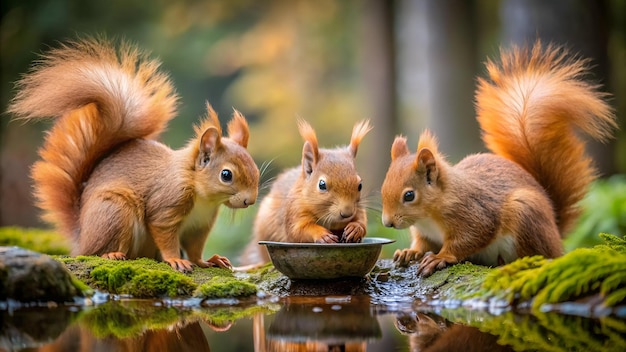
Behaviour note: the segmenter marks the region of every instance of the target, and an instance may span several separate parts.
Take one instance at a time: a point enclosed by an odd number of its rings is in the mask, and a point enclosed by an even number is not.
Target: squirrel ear
[[[368,120],[364,120],[356,124],[353,129],[350,144],[349,149],[354,159],[357,153],[358,147],[363,137],[373,128]]]
[[[199,150],[199,159],[200,165],[204,167],[209,161],[211,156],[221,145],[221,137],[219,131],[216,127],[212,126],[206,129],[202,135],[200,139]]]
[[[302,165],[303,171],[307,177],[311,175],[316,164],[318,159],[318,152],[317,148],[312,145],[309,141],[305,141],[302,152]]]
[[[391,151],[391,155],[392,161],[400,157],[411,154],[408,147],[406,138],[401,136],[397,136],[394,141],[392,145]]]
[[[227,127],[228,133],[229,138],[236,142],[238,144],[245,148],[247,148],[248,141],[249,137],[249,128],[246,120],[244,116],[238,111],[234,108],[233,116]]]
[[[426,181],[429,185],[436,181],[438,176],[438,169],[436,161],[434,156],[432,152],[427,148],[423,148],[419,150],[416,162],[417,162],[417,166],[416,170],[425,170]]]

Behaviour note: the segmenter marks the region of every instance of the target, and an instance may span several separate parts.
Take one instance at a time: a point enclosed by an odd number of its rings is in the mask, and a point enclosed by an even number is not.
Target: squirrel
[[[258,191],[259,169],[246,149],[249,137],[249,128],[244,116],[235,110],[227,127],[229,137],[224,136],[216,113],[207,102],[207,115],[195,128],[196,136],[181,149],[173,150],[156,140],[174,114],[178,98],[167,75],[159,71],[160,62],[148,58],[147,54],[124,41],[117,50],[112,42],[104,38],[81,38],[51,50],[17,84],[18,91],[8,110],[19,118],[29,120],[47,117],[56,118],[39,151],[41,159],[33,164],[34,192],[38,205],[44,212],[43,218],[55,225],[56,229],[74,241],[73,255],[95,255],[118,260],[146,257],[163,260],[179,271],[189,272],[194,264],[200,267],[232,267],[228,258],[216,255],[206,261],[201,258],[205,243],[222,203],[231,208],[245,208],[255,203]],[[188,259],[181,258],[181,247],[186,252]]]
[[[350,144],[346,147],[330,149],[319,148],[315,131],[307,121],[299,120],[298,125],[299,132],[304,140],[301,165],[287,170],[278,175],[269,192],[260,203],[258,212],[254,221],[252,240],[241,255],[241,262],[250,265],[266,263],[270,261],[267,251],[256,242],[261,240],[298,243],[313,242],[321,243],[360,242],[366,234],[367,217],[365,208],[361,203],[362,181],[355,167],[355,163],[358,147],[362,139],[372,128],[368,120],[358,122],[353,128]]]
[[[477,264],[492,266],[502,265],[523,256],[540,255],[550,258],[562,255],[562,239],[581,212],[576,205],[596,176],[592,161],[585,153],[585,145],[578,135],[579,131],[601,141],[608,139],[617,126],[613,110],[604,100],[607,94],[597,91],[597,85],[584,81],[582,76],[587,73],[588,60],[569,55],[567,49],[551,44],[544,48],[538,40],[532,47],[515,47],[510,50],[501,50],[500,65],[489,59],[486,64],[489,79],[479,78],[476,94],[477,117],[485,144],[491,152],[469,155],[455,165],[450,165],[438,151],[436,138],[427,129],[420,135],[416,154],[410,153],[405,136],[396,136],[391,148],[391,162],[381,189],[382,201],[382,221],[385,226],[400,229],[410,227],[412,242],[409,248],[394,252],[394,261],[401,266],[420,260],[418,275],[427,276],[447,265],[467,260]]]

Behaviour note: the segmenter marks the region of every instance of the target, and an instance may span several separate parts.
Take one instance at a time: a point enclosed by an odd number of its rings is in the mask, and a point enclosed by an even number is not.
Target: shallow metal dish
[[[369,273],[375,265],[383,245],[395,242],[385,238],[367,237],[360,243],[338,243],[334,244],[318,243],[293,243],[266,241],[259,241],[259,245],[265,245],[275,268],[291,279],[331,279],[353,277],[362,277]]]

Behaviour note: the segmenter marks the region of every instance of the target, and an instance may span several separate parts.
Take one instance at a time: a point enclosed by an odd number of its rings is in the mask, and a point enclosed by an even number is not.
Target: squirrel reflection
[[[198,320],[193,322],[176,324],[167,328],[152,330],[148,330],[137,336],[125,338],[105,337],[101,338],[97,337],[87,328],[76,325],[69,328],[53,343],[41,347],[37,350],[41,352],[72,351],[125,351],[129,352],[136,351],[179,351],[210,352],[211,350],[201,324]],[[207,322],[207,326],[216,331],[224,331],[230,329],[231,323],[218,326]]]
[[[482,332],[477,328],[449,322],[445,319],[439,316],[413,312],[408,314],[402,314],[396,317],[395,324],[396,328],[404,335],[408,335],[409,339],[409,347],[411,352],[424,351],[489,351],[493,352],[504,351],[513,351],[510,347],[497,344],[497,336]]]

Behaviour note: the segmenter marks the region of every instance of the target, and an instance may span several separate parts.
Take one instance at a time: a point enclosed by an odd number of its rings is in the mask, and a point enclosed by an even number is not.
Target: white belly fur
[[[505,263],[509,263],[517,259],[517,253],[515,247],[515,242],[514,237],[510,234],[500,234],[491,244],[478,253],[466,258],[471,262],[477,264],[489,266],[498,266],[498,258],[501,258]]]
[[[505,263],[509,263],[517,259],[517,253],[515,247],[515,242],[514,237],[510,234],[499,234],[494,241],[481,251],[464,259],[476,264],[491,266],[497,266],[499,263],[497,258],[501,258]],[[443,245],[444,237],[444,232],[441,226],[431,219],[419,219],[414,225],[419,231],[420,235],[428,239],[439,246]]]

